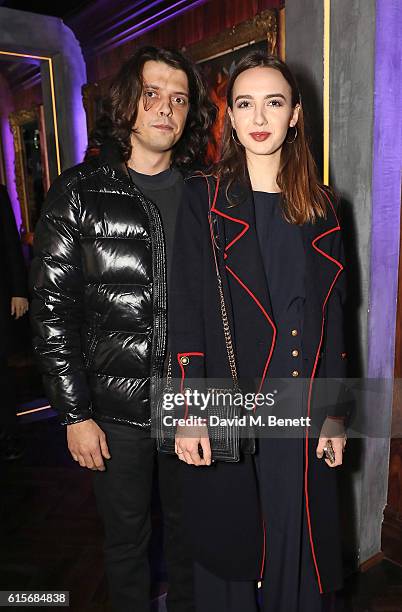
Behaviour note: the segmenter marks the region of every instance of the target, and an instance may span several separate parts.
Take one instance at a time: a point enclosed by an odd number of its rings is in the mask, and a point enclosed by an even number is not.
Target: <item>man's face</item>
[[[187,76],[184,71],[172,67],[162,62],[150,60],[145,63],[143,69],[143,80],[144,84],[143,95],[138,107],[138,112],[132,135],[132,141],[133,147],[139,146],[146,150],[158,153],[169,151],[181,137],[184,129],[189,109],[189,90]]]

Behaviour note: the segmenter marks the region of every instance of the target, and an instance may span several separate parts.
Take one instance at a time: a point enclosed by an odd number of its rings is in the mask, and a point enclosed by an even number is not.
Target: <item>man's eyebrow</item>
[[[264,99],[267,99],[275,97],[280,97],[286,100],[285,96],[283,94],[279,93],[275,93],[271,94],[267,94],[265,97],[264,95]],[[253,96],[251,95],[246,94],[242,95],[238,95],[235,100],[235,102],[240,99],[253,99]]]
[[[189,97],[189,93],[187,92],[175,91],[177,92],[172,92],[173,94],[178,95],[182,95],[188,97]]]
[[[159,86],[151,84],[144,83],[144,88],[154,89],[155,90],[160,90],[161,88]],[[189,92],[186,92],[176,91],[171,93],[178,95],[182,95],[188,97],[189,97]]]

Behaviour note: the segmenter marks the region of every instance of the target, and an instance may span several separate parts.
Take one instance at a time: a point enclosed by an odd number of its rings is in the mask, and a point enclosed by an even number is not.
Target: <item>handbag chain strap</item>
[[[168,357],[168,362],[166,378],[166,390],[171,389],[172,387],[172,355],[170,350]]]
[[[220,305],[223,328],[228,360],[235,391],[239,388],[238,381],[238,377],[234,349],[226,307],[224,296],[222,279],[220,274],[216,250],[216,246],[212,223],[212,209],[217,197],[220,183],[220,179],[218,176],[213,203],[211,200],[210,187],[208,179],[205,175],[208,187],[209,201],[209,221],[213,254],[215,264],[218,288],[219,293]]]
[[[204,175],[207,182],[209,199],[209,212],[208,216],[209,220],[212,247],[215,265],[218,288],[223,329],[228,360],[235,391],[239,389],[238,378],[235,356],[230,328],[225,302],[222,283],[222,279],[220,274],[216,251],[216,247],[212,224],[211,212],[213,205],[210,195],[210,185],[207,177]],[[169,354],[166,381],[166,385],[169,389],[171,385],[172,377],[172,357],[171,352]],[[216,200],[219,188],[220,179],[218,177],[214,198],[214,202]]]

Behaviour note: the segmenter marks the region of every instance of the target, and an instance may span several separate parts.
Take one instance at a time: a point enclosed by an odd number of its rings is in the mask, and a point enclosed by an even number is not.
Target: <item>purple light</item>
[[[400,224],[400,170],[402,163],[402,152],[400,144],[402,140],[402,126],[399,115],[402,104],[402,91],[400,85],[402,78],[402,69],[401,64],[402,48],[400,32],[402,31],[402,6],[399,0],[377,0],[376,9],[376,27],[373,148],[371,270],[369,331],[369,358],[368,377],[392,379],[394,373],[395,335],[399,258]]]
[[[132,21],[135,17],[139,16],[145,12],[149,12],[149,10],[161,4],[164,0],[155,0],[155,1],[145,5],[145,6],[138,10],[134,12],[130,10],[127,16],[119,20],[117,23],[120,26],[128,21]],[[105,28],[101,28],[102,36],[106,34],[111,30],[115,29],[116,25],[116,19],[119,17],[116,15],[114,15],[113,24]],[[122,14],[127,13],[127,9],[126,9],[120,13]]]
[[[7,81],[0,75],[0,84],[2,104],[1,107],[1,134],[7,187],[18,229],[20,230],[22,221],[20,204],[18,198],[15,180],[15,155],[13,137],[8,118],[10,113],[14,110],[12,98]]]
[[[8,120],[3,116],[1,120],[2,139],[5,169],[7,180],[7,187],[18,229],[20,230],[22,222],[21,209],[18,197],[16,185],[14,177],[15,177],[15,154],[13,137]],[[13,180],[9,180],[11,176]]]
[[[78,163],[82,162],[87,146],[88,139],[87,136],[87,124],[85,112],[83,106],[81,88],[86,82],[86,75],[80,77],[78,70],[73,74],[71,86],[71,115],[70,120],[73,125],[74,141],[74,159],[73,163]]]
[[[104,45],[100,45],[97,49],[101,49],[104,47],[111,49],[124,43],[137,38],[154,29],[164,23],[189,10],[191,10],[209,1],[210,0],[197,0],[190,5],[187,5],[180,9],[153,23],[148,26],[138,30],[139,27],[148,22],[183,4],[187,0],[179,0],[179,1],[160,12],[147,18],[138,24],[129,28],[125,32],[117,34],[115,37],[110,38]],[[109,44],[114,41],[116,41],[113,44]],[[125,35],[123,38],[120,36]]]

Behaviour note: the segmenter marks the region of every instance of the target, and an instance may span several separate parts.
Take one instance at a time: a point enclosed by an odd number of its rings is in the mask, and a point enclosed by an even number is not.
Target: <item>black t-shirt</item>
[[[278,324],[296,298],[304,298],[305,292],[304,288],[305,256],[300,226],[285,221],[282,213],[281,198],[281,193],[275,193],[254,191],[253,195],[255,210],[257,232],[275,320]]]
[[[134,183],[146,197],[156,205],[160,213],[164,232],[167,263],[167,277],[169,280],[171,266],[175,226],[177,213],[181,198],[183,183],[183,178],[179,171],[174,168],[170,168],[155,175],[146,175],[129,168],[130,175]]]
[[[269,378],[291,378],[294,371],[301,372],[303,319],[305,296],[305,255],[301,227],[286,221],[282,212],[281,193],[253,192],[257,233],[269,291],[273,316],[277,331],[277,339],[269,368]],[[281,399],[278,405],[283,412],[283,416],[295,417],[300,416],[297,411],[302,405],[298,402],[301,397],[300,388],[293,385],[281,389]],[[300,332],[294,337],[291,330],[296,329]],[[286,397],[292,400],[287,404]]]

